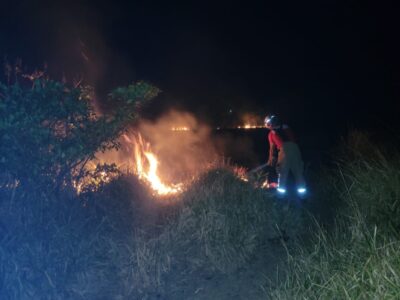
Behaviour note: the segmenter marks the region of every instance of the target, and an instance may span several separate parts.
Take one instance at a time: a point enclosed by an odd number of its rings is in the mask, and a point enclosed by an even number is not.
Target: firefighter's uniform
[[[282,125],[278,128],[272,129],[269,133],[268,138],[270,146],[269,164],[274,165],[276,164],[279,177],[278,187],[284,191],[286,190],[287,180],[290,171],[293,174],[296,182],[297,189],[305,189],[305,181],[303,175],[304,164],[302,160],[300,149],[295,141],[294,136],[290,129],[287,125]],[[276,159],[276,151],[278,151],[277,161]]]

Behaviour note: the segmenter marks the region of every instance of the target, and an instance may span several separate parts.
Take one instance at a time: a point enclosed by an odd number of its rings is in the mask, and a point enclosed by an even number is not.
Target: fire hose
[[[268,167],[268,171],[272,170],[270,169],[275,169],[267,163],[266,163],[264,164],[263,164],[247,172],[248,175],[259,171],[267,167]]]

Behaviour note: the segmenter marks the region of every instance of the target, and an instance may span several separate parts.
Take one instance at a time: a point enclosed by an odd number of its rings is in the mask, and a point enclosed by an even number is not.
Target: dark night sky
[[[9,4],[2,4],[0,26],[0,54],[11,59],[18,57],[30,68],[41,67],[46,60],[52,73],[59,77],[62,72],[68,74],[83,73],[88,81],[94,84],[100,95],[113,87],[141,79],[149,80],[165,91],[149,110],[161,111],[171,106],[189,110],[215,123],[225,118],[230,107],[239,112],[254,112],[263,115],[272,110],[281,114],[298,126],[335,129],[352,124],[356,126],[391,126],[398,129],[397,115],[400,84],[400,56],[398,11],[394,5],[380,1],[243,1],[239,2],[215,1],[209,3],[202,1],[158,1],[118,1],[106,3],[95,1],[82,3],[71,1],[27,1],[16,0]]]

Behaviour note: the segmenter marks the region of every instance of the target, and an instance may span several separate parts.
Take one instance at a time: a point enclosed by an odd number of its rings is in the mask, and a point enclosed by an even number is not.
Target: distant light
[[[264,128],[265,126],[254,124],[243,124],[245,125],[240,125],[235,128],[237,129],[253,129]]]
[[[306,191],[306,188],[298,188],[297,191],[298,193],[302,194],[306,193],[307,189]]]
[[[277,188],[277,192],[282,193],[280,194],[285,194],[286,193],[286,189],[282,188]]]
[[[171,127],[171,129],[169,130],[176,131],[188,131],[192,130],[188,127],[180,126],[182,127]]]

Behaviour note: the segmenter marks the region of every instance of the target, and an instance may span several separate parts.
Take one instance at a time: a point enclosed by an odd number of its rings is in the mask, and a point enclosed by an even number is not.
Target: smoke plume
[[[134,172],[135,168],[134,153],[134,141],[140,134],[159,161],[158,172],[165,182],[174,183],[181,182],[190,179],[197,174],[210,166],[217,158],[217,152],[211,140],[211,129],[206,125],[198,121],[191,113],[172,110],[153,121],[145,120],[141,120],[135,128],[130,128],[127,133],[120,138],[121,147],[118,151],[114,150],[103,153],[97,153],[98,162],[111,164],[115,163],[121,171]],[[186,130],[173,130],[178,128]]]
[[[144,121],[139,125],[139,131],[147,141],[149,141],[152,148],[159,158],[161,162],[160,167],[160,174],[165,178],[173,177],[171,178],[182,180],[199,172],[210,165],[217,157],[216,151],[211,141],[210,133],[211,129],[206,125],[201,123],[191,114],[187,112],[180,112],[172,110],[154,122]],[[172,130],[175,128],[184,128],[187,130]]]

